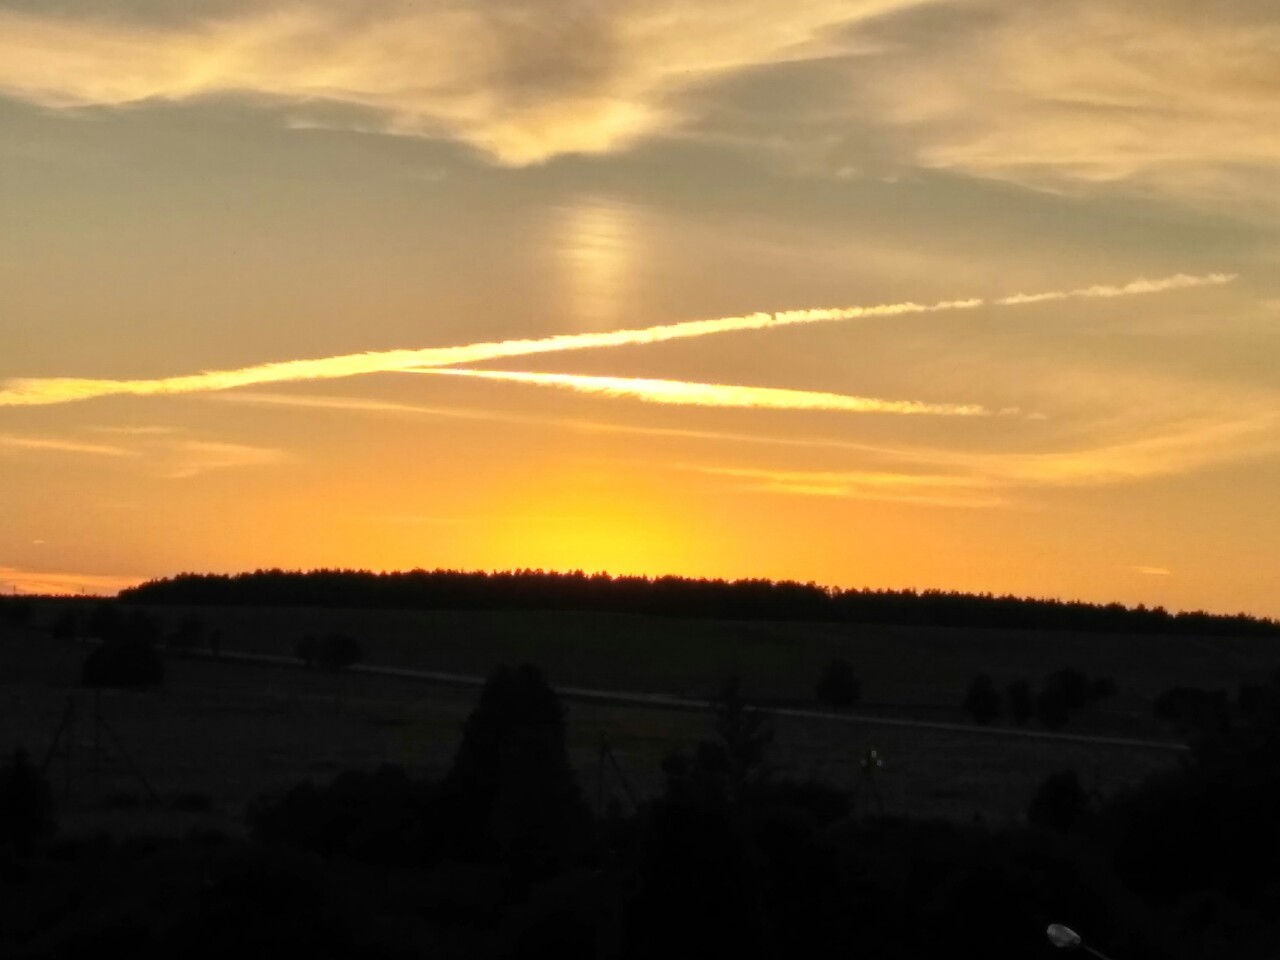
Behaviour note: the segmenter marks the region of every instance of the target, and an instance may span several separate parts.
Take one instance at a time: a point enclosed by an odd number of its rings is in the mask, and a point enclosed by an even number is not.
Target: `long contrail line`
[[[583,393],[612,397],[626,397],[659,404],[789,410],[813,410],[863,413],[926,414],[952,416],[989,416],[991,411],[979,405],[890,400],[816,391],[639,378],[630,378],[568,374],[444,368],[422,368],[405,372],[476,378],[556,387]]]
[[[743,330],[760,330],[793,325],[973,309],[986,303],[981,298],[922,304],[911,302],[875,306],[794,310],[673,323],[641,328],[480,343],[458,346],[359,353],[326,358],[281,361],[234,369],[152,379],[23,378],[7,380],[0,389],[0,406],[50,405],[115,395],[150,396],[210,392],[260,384],[331,379],[420,368],[446,367],[518,356],[575,350],[649,344]],[[1013,305],[1072,297],[1123,296],[1231,282],[1235,275],[1215,274],[1197,276],[1181,274],[1158,280],[1138,280],[1119,287],[1093,287],[1080,290],[1016,295],[995,301],[996,305]]]

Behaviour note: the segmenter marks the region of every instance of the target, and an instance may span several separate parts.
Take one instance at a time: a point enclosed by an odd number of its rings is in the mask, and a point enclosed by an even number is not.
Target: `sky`
[[[0,590],[99,593],[176,572],[312,567],[603,570],[617,574],[784,578],[847,587],[965,590],[1280,616],[1280,10],[1268,0],[1026,3],[1022,0],[294,0],[0,0]]]

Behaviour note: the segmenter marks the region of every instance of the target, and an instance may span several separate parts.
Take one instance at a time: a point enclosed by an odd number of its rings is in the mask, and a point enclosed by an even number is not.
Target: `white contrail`
[[[330,379],[419,368],[452,366],[533,354],[646,344],[745,330],[760,330],[793,325],[972,309],[985,304],[981,299],[943,301],[928,305],[911,302],[872,306],[795,310],[682,322],[632,329],[480,343],[458,346],[359,353],[325,358],[273,362],[232,370],[212,371],[165,378],[126,380],[66,378],[26,378],[6,380],[0,390],[0,406],[47,405],[114,395],[168,395],[218,391],[259,384]],[[1080,296],[1117,296],[1151,293],[1174,288],[1225,283],[1233,278],[1220,273],[1195,278],[1180,274],[1160,281],[1137,280],[1122,287],[1094,287],[1086,290],[1045,294],[1018,294],[995,303],[1009,305]]]
[[[925,414],[956,416],[988,416],[992,411],[977,405],[944,404],[872,398],[825,392],[670,380],[547,373],[437,368],[411,370],[406,372],[467,377],[551,386],[578,392],[615,397],[625,397],[661,404],[768,409],[837,411],[866,413]]]
[[[1016,294],[993,301],[997,305],[1018,305],[1066,299],[1091,298],[1110,298],[1155,293],[1178,289],[1226,284],[1236,279],[1236,274],[1215,273],[1198,276],[1179,273],[1169,277],[1155,280],[1139,279],[1120,286],[1100,285],[1066,291],[1057,291],[1032,294]]]

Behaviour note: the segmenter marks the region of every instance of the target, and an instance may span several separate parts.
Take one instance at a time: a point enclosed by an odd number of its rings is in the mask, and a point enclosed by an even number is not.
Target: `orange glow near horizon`
[[[1044,4],[918,0],[654,0],[641,4],[363,4],[357,13],[334,1],[161,3],[0,3],[0,588],[102,590],[152,576],[265,568],[532,569],[811,581],[841,587],[958,589],[1280,615],[1280,242],[1280,61],[1273,55],[1280,15],[1256,2],[1218,16],[1186,17],[1185,2]]]

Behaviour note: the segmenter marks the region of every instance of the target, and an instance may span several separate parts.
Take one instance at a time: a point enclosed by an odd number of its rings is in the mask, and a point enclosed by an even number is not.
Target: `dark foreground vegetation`
[[[880,624],[1212,636],[1280,636],[1280,623],[1243,614],[1224,616],[1201,611],[1170,613],[1166,609],[938,591],[843,590],[787,581],[627,577],[596,574],[523,571],[489,573],[436,570],[391,573],[339,570],[300,572],[269,570],[233,575],[189,574],[149,582],[121,592],[119,600],[132,604],[183,606],[246,606],[463,610],[576,610],[735,620],[802,620]]]
[[[1019,826],[915,820],[875,814],[873,767],[854,793],[780,776],[773,764],[771,718],[748,706],[734,681],[720,691],[712,738],[669,755],[662,794],[638,805],[595,784],[594,812],[566,759],[564,709],[535,667],[496,669],[464,725],[451,767],[438,779],[422,779],[394,766],[348,772],[325,784],[305,783],[250,807],[247,836],[198,833],[179,840],[56,838],[54,797],[36,764],[15,754],[0,771],[0,955],[17,959],[119,954],[133,958],[293,955],[312,957],[711,957],[1022,958],[1054,955],[1042,932],[1050,922],[1068,923],[1115,960],[1268,957],[1280,950],[1280,821],[1280,677],[1242,688],[1213,722],[1195,726],[1196,747],[1183,766],[1110,798],[1091,795],[1069,769],[1045,781]]]

